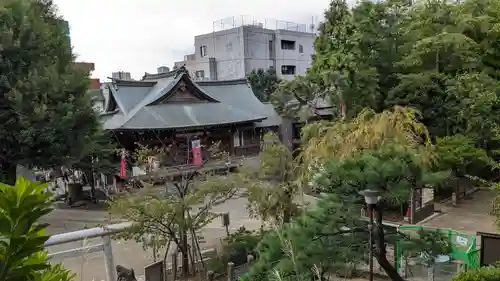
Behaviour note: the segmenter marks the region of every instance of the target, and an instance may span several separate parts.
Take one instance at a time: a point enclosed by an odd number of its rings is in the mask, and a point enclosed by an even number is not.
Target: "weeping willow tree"
[[[417,150],[422,156],[423,164],[430,164],[433,160],[432,146],[429,134],[425,126],[418,120],[419,112],[411,108],[397,106],[391,109],[378,113],[370,109],[365,109],[355,118],[344,121],[323,121],[310,124],[304,127],[302,134],[304,145],[301,155],[303,166],[303,176],[309,179],[316,174],[325,162],[334,159],[344,159],[364,150],[377,150],[387,143],[402,145]]]

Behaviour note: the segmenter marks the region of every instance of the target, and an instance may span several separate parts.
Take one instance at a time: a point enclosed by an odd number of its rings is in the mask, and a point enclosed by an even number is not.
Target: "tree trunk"
[[[375,257],[380,266],[382,267],[388,276],[392,281],[406,281],[399,274],[392,264],[388,261],[386,255],[379,254],[378,251],[375,253]]]
[[[17,165],[18,164],[7,161],[5,161],[0,158],[0,181],[5,184],[11,185],[15,185],[16,181],[17,169]]]
[[[428,267],[428,280],[430,281],[434,281],[435,279],[435,266],[436,265],[432,264]]]
[[[385,236],[383,226],[382,217],[383,201],[379,201],[374,208],[376,217],[375,230],[374,232],[375,236],[376,251],[374,251],[374,255],[376,259],[379,264],[384,270],[388,276],[392,281],[406,281],[400,275],[397,270],[387,259],[387,253],[386,249]]]
[[[288,192],[287,190],[286,195],[285,201],[286,203],[287,201],[286,206],[283,211],[283,223],[289,223],[291,219],[291,207],[293,203],[292,200],[289,190]]]
[[[183,277],[187,277],[189,274],[189,259],[188,246],[187,235],[186,231],[181,229],[181,240],[182,246],[179,248],[181,248],[182,260],[182,269]]]

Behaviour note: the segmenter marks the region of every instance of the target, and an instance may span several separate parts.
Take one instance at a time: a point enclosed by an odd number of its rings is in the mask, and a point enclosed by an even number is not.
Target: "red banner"
[[[126,178],[126,157],[125,150],[122,150],[120,166],[120,177],[122,178]]]
[[[200,166],[204,163],[203,162],[201,151],[201,144],[199,139],[194,139],[196,140],[192,140],[191,144],[192,146],[193,164],[195,165]]]

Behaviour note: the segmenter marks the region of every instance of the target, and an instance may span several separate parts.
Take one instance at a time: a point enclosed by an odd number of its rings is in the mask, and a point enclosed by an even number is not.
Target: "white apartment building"
[[[224,80],[245,78],[252,70],[261,68],[265,69],[272,68],[276,69],[277,77],[284,79],[292,79],[294,75],[303,74],[311,63],[314,50],[314,25],[309,26],[288,23],[284,26],[276,25],[276,29],[265,28],[263,23],[252,23],[212,32],[212,33],[195,36],[195,53],[186,55],[183,61],[175,62],[174,68],[185,66],[193,78],[201,80]]]

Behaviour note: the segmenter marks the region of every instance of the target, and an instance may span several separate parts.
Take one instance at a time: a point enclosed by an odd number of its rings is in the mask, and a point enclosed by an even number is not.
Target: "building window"
[[[195,77],[198,78],[204,78],[205,76],[204,70],[199,70],[195,72]]]
[[[206,46],[200,46],[200,56],[203,57],[207,56],[207,53]]]
[[[286,50],[295,50],[295,45],[296,45],[295,41],[283,40],[281,40],[281,49]]]
[[[296,66],[290,65],[283,65],[281,68],[281,73],[284,75],[295,75],[296,73]]]
[[[303,45],[299,45],[299,53],[303,53],[305,51],[303,49]]]

